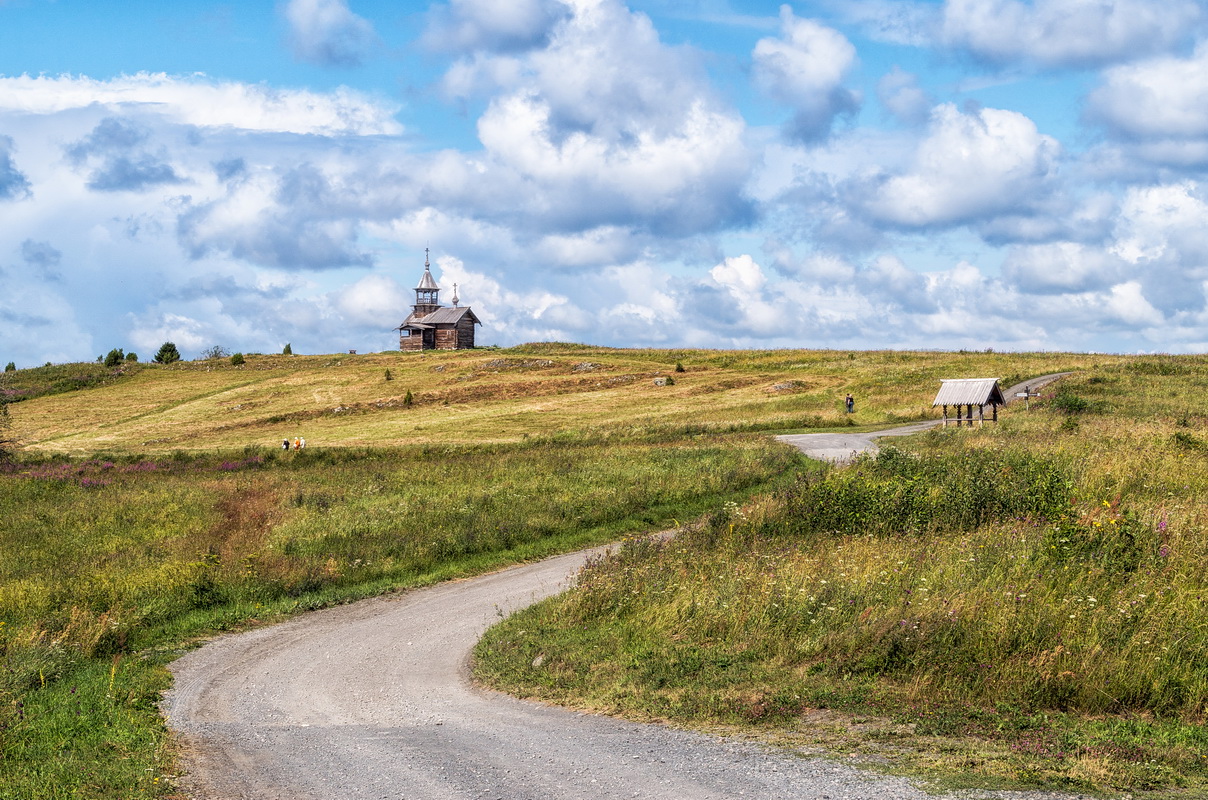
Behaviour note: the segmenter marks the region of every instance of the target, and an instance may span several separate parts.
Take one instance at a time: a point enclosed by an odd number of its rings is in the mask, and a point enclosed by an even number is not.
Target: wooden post
[[[984,426],[984,404],[979,404],[978,421],[978,427]]]
[[[948,405],[943,403],[943,427],[947,428],[948,418]]]
[[[992,421],[997,423],[998,419],[997,414],[997,402],[992,405]]]

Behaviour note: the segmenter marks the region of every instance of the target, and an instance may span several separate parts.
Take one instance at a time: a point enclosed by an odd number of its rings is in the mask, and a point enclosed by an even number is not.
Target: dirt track
[[[333,800],[481,798],[559,800],[570,798],[809,798],[887,800],[930,797],[902,779],[877,777],[827,760],[779,753],[754,745],[567,711],[473,688],[467,673],[469,651],[485,629],[506,614],[563,589],[589,553],[577,553],[480,577],[304,615],[273,627],[219,638],[173,663],[175,686],[164,698],[163,710],[185,749],[183,791],[203,800],[254,798]],[[976,797],[1049,798],[1060,796],[1042,793],[978,793]]]

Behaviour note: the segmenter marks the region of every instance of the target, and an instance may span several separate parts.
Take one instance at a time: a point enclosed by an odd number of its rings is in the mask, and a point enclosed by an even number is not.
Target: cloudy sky
[[[294,0],[228,3],[193,0],[0,0],[0,361],[24,366],[94,358],[117,346],[148,358],[168,339],[189,359],[215,344],[236,352],[390,350],[423,270],[426,246],[446,303],[454,285],[483,322],[480,344],[556,340],[622,346],[903,348],[1208,352],[1208,2],[1197,0],[828,0],[782,4],[752,0]]]

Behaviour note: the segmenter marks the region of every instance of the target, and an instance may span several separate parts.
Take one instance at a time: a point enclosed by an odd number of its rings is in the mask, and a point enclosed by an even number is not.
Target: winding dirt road
[[[487,627],[509,613],[564,589],[587,557],[598,551],[576,553],[475,578],[303,615],[276,626],[218,638],[172,664],[176,685],[164,698],[163,711],[183,747],[181,791],[201,800],[379,800],[385,798],[412,800],[622,798],[731,799],[921,800],[929,796],[905,780],[872,775],[822,758],[798,756],[747,743],[569,711],[474,688],[467,672],[470,650]],[[1039,800],[1073,795],[983,792],[974,796]]]

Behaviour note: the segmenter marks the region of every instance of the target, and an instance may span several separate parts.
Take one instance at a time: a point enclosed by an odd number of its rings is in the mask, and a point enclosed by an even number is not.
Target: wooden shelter
[[[997,422],[997,410],[1000,405],[1005,405],[1006,401],[996,378],[984,379],[942,379],[940,389],[933,403],[933,407],[943,406],[943,423],[946,428],[948,421],[948,407],[954,405],[956,412],[956,426],[960,426],[964,418],[969,426],[973,426],[973,408],[978,407],[978,424],[983,424],[985,420],[984,407],[989,404],[992,408],[992,421]],[[962,418],[962,406],[967,410]]]
[[[455,283],[452,300],[453,307],[442,307],[439,303],[439,288],[430,272],[430,266],[426,249],[425,270],[416,289],[416,300],[412,312],[397,329],[400,333],[400,350],[406,351],[467,349],[475,346],[475,325],[482,324],[470,307],[460,307]]]

